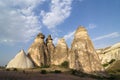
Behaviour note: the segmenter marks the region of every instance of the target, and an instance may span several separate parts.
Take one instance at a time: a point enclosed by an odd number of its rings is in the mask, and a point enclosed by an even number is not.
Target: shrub
[[[6,69],[6,71],[10,71],[10,69]]]
[[[71,74],[75,75],[77,72],[77,70],[71,69],[70,72]]]
[[[61,71],[59,70],[55,70],[54,73],[61,73]]]
[[[111,61],[104,64],[103,63],[103,67],[107,67],[108,65],[113,63],[115,60],[116,59],[112,59]]]
[[[13,68],[13,71],[17,71],[17,68]]]
[[[116,60],[114,59],[113,59],[109,62],[108,63],[110,64],[114,62]]]
[[[106,64],[102,64],[103,67],[107,67],[109,64],[107,62]]]
[[[39,73],[43,74],[47,74],[47,71],[45,70],[41,70],[41,72]]]
[[[61,65],[62,67],[67,68],[69,67],[69,62],[68,61],[64,61]]]

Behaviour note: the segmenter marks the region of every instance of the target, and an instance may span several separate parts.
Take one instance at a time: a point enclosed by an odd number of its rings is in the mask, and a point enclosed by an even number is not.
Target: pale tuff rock
[[[46,43],[48,50],[48,52],[50,56],[50,63],[53,62],[53,56],[55,55],[53,55],[55,48],[54,44],[53,43],[53,38],[52,40],[51,35],[48,35],[48,38],[46,39]]]
[[[21,50],[12,60],[8,63],[6,68],[20,68],[24,69],[27,68],[33,68],[34,66],[31,60],[27,57],[25,52],[23,51],[25,50]]]
[[[34,41],[34,42],[31,46],[28,51],[28,57],[30,57],[30,58],[36,66],[43,66],[51,64],[50,63],[50,59],[49,55],[46,44],[45,45],[44,40],[45,36],[41,33],[39,33]]]
[[[70,68],[83,71],[86,72],[90,73],[89,72],[101,71],[103,68],[100,62],[98,55],[97,55],[92,43],[87,33],[87,31],[84,27],[80,26],[80,28],[79,26],[75,33],[73,42],[72,42],[69,58],[70,64]]]
[[[118,60],[120,60],[120,43],[118,43],[110,47],[103,49],[96,50],[99,55],[99,56],[101,60],[102,65],[103,64],[107,64],[108,63],[112,60],[113,60],[113,59],[117,61]]]
[[[68,61],[68,47],[66,43],[64,38],[60,38],[62,39],[59,39],[55,49],[55,51],[52,57],[52,61],[51,64],[56,65],[61,65],[61,63],[65,62],[63,61]]]

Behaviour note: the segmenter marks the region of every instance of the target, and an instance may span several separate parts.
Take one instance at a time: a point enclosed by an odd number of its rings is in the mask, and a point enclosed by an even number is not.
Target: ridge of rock
[[[96,51],[98,54],[100,58],[101,62],[101,64],[104,64],[102,65],[107,64],[109,65],[107,66],[112,65],[107,63],[111,62],[112,60],[116,61],[120,60],[120,43],[117,43],[109,47],[102,49],[96,50]],[[106,69],[107,67],[108,66],[105,67]]]

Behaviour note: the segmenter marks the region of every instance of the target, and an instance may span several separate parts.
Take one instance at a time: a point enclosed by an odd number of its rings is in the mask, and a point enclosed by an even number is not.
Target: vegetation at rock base
[[[54,73],[61,73],[61,71],[59,70],[55,70]]]
[[[44,65],[39,68],[49,68],[51,66],[45,65]]]
[[[47,74],[47,71],[45,70],[41,70],[40,73],[43,74]]]
[[[63,64],[62,62],[60,66],[65,68],[69,68],[69,62],[68,61],[64,61]]]

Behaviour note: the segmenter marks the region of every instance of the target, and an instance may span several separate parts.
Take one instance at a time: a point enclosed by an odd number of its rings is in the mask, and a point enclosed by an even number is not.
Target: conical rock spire
[[[86,29],[82,26],[78,27],[78,28],[75,33],[73,42],[72,43],[69,57],[70,63],[70,68],[76,69],[79,70],[86,72],[92,72],[97,71],[95,72],[102,71],[103,69],[103,68],[100,62],[100,60],[94,48],[91,40],[90,39]]]
[[[21,50],[12,60],[8,63],[6,68],[23,68],[21,69],[28,68],[33,68],[34,66],[31,60],[27,57],[25,52],[23,51],[25,50]]]
[[[44,40],[45,36],[41,33],[39,33],[35,39],[33,43],[29,49],[28,50],[28,57],[32,60],[35,65],[40,67],[43,66],[51,64],[50,63],[50,59],[46,44],[45,44]]]

